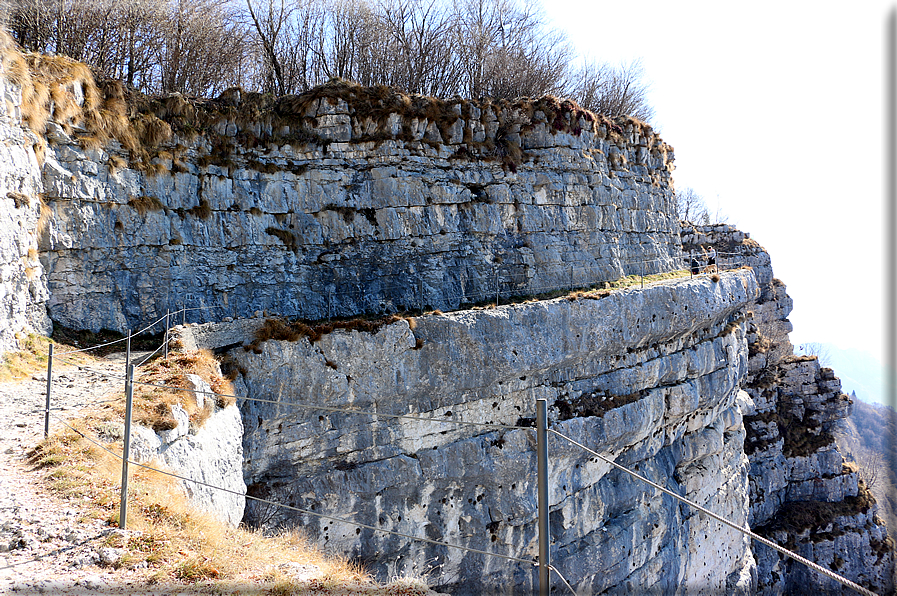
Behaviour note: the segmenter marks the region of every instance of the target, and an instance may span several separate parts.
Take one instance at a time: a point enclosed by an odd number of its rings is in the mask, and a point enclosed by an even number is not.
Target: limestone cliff
[[[205,400],[210,400],[211,414],[198,427],[191,424],[186,411],[179,404],[171,409],[176,424],[173,429],[155,432],[150,428],[136,425],[133,429],[131,458],[138,463],[158,461],[167,469],[183,477],[203,483],[181,481],[181,486],[193,505],[234,526],[241,522],[244,512],[246,487],[242,474],[243,452],[243,430],[240,412],[234,404],[219,408],[213,399],[214,393],[208,383],[196,375],[189,375],[192,392],[184,393],[183,399],[195,400],[199,409],[203,409]],[[210,487],[221,487],[227,491],[216,490]]]
[[[47,215],[38,194],[41,190],[39,165],[32,147],[37,140],[35,135],[21,125],[21,90],[4,76],[0,76],[0,172],[0,352],[17,349],[15,334],[22,331],[49,334],[51,326],[44,304],[49,296],[46,281],[38,253],[38,239]],[[4,40],[0,38],[0,72],[7,68],[3,51]]]
[[[160,147],[150,169],[122,161],[125,154],[115,141],[102,148],[82,149],[78,138],[57,134],[49,147],[43,173],[44,194],[54,214],[41,248],[51,294],[48,306],[53,319],[73,327],[124,329],[142,324],[182,305],[211,307],[199,319],[245,316],[259,310],[308,318],[396,311],[405,308],[453,308],[503,293],[527,294],[547,286],[568,285],[572,279],[613,280],[630,273],[669,270],[680,249],[670,190],[671,151],[646,125],[603,122],[572,104],[538,103],[441,102],[430,116],[414,111],[414,102],[437,101],[393,94],[380,100],[380,121],[371,116],[370,99],[352,86],[339,84],[314,91],[305,99],[278,102],[249,121],[222,111],[199,135],[175,134]],[[293,118],[286,131],[269,123],[275,113]],[[218,103],[204,108],[224,110]]]
[[[835,444],[833,432],[838,422],[847,417],[850,403],[832,369],[820,367],[816,357],[796,357],[787,336],[792,327],[787,318],[793,307],[782,282],[774,278],[768,254],[755,241],[726,225],[683,230],[683,248],[688,251],[709,243],[752,266],[760,283],[760,297],[747,307],[752,316],[747,331],[750,364],[743,384],[753,401],[744,418],[747,435],[744,449],[751,463],[750,488],[750,525],[759,533],[879,593],[891,593],[894,588],[894,544],[877,512],[877,504],[854,466],[847,463]],[[841,593],[841,586],[769,550],[754,549],[758,565],[759,594],[822,593]]]
[[[725,273],[718,282],[705,278],[659,284],[602,298],[563,299],[417,318],[413,329],[404,319],[374,332],[334,331],[316,341],[266,341],[254,350],[233,349],[243,401],[245,472],[248,494],[401,532],[515,557],[532,558],[536,553],[534,435],[531,428],[536,397],[548,398],[553,428],[744,525],[749,511],[741,409],[749,398],[739,390],[749,362],[742,308],[759,293],[751,271]],[[746,538],[684,508],[559,439],[551,442],[551,527],[556,566],[577,589],[592,593],[652,588],[669,592],[680,586],[709,593],[751,590],[753,559]],[[409,540],[311,516],[296,515],[248,501],[245,522],[304,526],[325,547],[370,561],[380,573],[427,572],[431,582],[454,593],[514,593],[534,589],[533,567]],[[315,409],[318,405],[380,413],[383,417]],[[525,428],[470,427],[450,421],[498,424]],[[424,422],[389,417],[409,413],[438,421]]]
[[[388,530],[526,559],[535,556],[533,410],[536,397],[549,399],[552,428],[876,591],[893,590],[893,545],[860,478],[837,451],[830,432],[849,406],[832,371],[794,356],[787,338],[791,302],[760,245],[726,226],[680,231],[671,197],[672,150],[645,125],[628,120],[611,121],[552,98],[508,102],[436,100],[338,82],[297,97],[275,98],[233,91],[215,100],[133,97],[117,83],[97,84],[66,59],[43,60],[47,105],[37,105],[18,55],[1,47],[4,103],[0,110],[0,350],[9,349],[22,328],[47,332],[51,319],[77,328],[133,329],[180,305],[203,307],[191,319],[224,322],[179,329],[184,345],[228,351],[242,422],[231,407],[228,433],[147,435],[142,456],[168,458],[213,484],[249,485],[249,494]],[[642,485],[558,438],[553,438],[550,502],[554,561],[561,573],[583,592],[763,593],[840,593],[840,588]],[[531,591],[537,574],[530,566],[285,511],[237,499],[222,505],[226,517],[263,526],[301,524],[324,546],[366,560],[380,573],[427,572],[430,582],[459,593]],[[412,309],[453,308],[491,299],[610,281],[630,273],[670,271],[696,243],[714,243],[720,252],[735,252],[749,269],[654,284],[601,297],[579,296],[400,320],[368,331],[338,330],[312,337],[250,342],[264,319],[246,317],[259,310],[307,320]],[[217,455],[196,468],[195,448]],[[242,455],[231,439],[243,424]],[[395,418],[405,413],[441,422]]]

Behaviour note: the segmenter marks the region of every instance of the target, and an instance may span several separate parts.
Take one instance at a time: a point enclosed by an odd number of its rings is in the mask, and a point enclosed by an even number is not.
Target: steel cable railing
[[[549,429],[548,432],[598,458],[617,469],[677,500],[723,524],[785,555],[819,573],[865,596],[876,596],[873,592],[846,578],[759,535],[749,529],[736,524],[700,505],[691,501],[631,470],[623,466],[567,436],[553,429]]]

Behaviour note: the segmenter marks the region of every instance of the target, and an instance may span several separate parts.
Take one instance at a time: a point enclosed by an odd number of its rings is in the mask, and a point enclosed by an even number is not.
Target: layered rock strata
[[[671,269],[679,255],[679,231],[670,184],[673,152],[646,125],[631,123],[624,128],[562,103],[552,114],[511,104],[448,102],[439,117],[410,117],[398,107],[381,121],[367,117],[360,101],[330,96],[289,108],[285,97],[270,113],[292,109],[295,125],[273,129],[264,114],[249,123],[239,116],[223,117],[199,136],[175,135],[157,151],[153,164],[131,164],[117,142],[84,150],[78,140],[54,129],[43,171],[43,187],[53,215],[40,247],[51,295],[48,308],[54,320],[76,328],[134,329],[184,305],[208,307],[190,315],[200,321],[250,315],[257,310],[312,319],[415,308],[449,308],[512,294],[525,294]]]
[[[847,417],[850,403],[832,369],[821,368],[815,357],[796,357],[788,338],[792,302],[782,282],[773,277],[769,256],[756,242],[728,225],[683,230],[683,248],[690,251],[705,243],[752,266],[760,283],[760,297],[747,308],[751,315],[747,333],[750,360],[743,387],[751,396],[752,405],[743,413],[747,436],[744,449],[751,463],[750,488],[750,525],[760,534],[880,594],[894,592],[894,545],[877,513],[877,504],[854,466],[847,463],[838,450],[833,433],[840,421]],[[768,549],[755,548],[758,567],[758,593],[767,595],[816,593],[825,594],[853,593],[841,585]]]
[[[723,274],[717,283],[705,277],[615,293],[601,299],[566,299],[424,317],[388,325],[375,332],[335,331],[315,341],[267,341],[253,350],[232,349],[243,404],[245,470],[248,494],[393,531],[525,559],[536,556],[535,436],[532,427],[536,397],[548,399],[551,427],[742,525],[748,523],[748,462],[743,453],[742,411],[748,396],[739,391],[748,363],[742,308],[758,296],[752,272],[745,270]],[[554,564],[578,591],[626,593],[634,589],[702,593],[751,590],[753,559],[745,537],[679,504],[559,438],[551,438],[550,519]],[[427,573],[432,584],[455,593],[515,593],[534,590],[535,567],[395,536],[311,515],[301,515],[248,501],[245,521],[255,525],[302,525],[323,547],[367,560],[382,574]],[[426,421],[391,417],[402,414],[424,417]],[[465,421],[510,427],[467,426]]]
[[[37,141],[37,137],[21,126],[21,90],[0,75],[0,182],[0,353],[19,348],[15,335],[20,332],[50,333],[51,324],[46,312],[45,304],[49,296],[46,279],[38,253],[38,239],[45,219],[41,219],[42,212],[40,172],[33,146]],[[0,72],[5,69],[3,47],[0,47]]]

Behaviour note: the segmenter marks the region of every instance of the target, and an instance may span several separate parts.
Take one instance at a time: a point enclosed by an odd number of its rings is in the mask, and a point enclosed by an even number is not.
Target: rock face
[[[53,320],[78,328],[135,329],[183,305],[209,307],[193,316],[201,321],[248,315],[259,310],[312,319],[422,307],[448,309],[509,294],[526,294],[673,268],[680,242],[670,183],[673,151],[642,124],[612,132],[585,112],[567,114],[564,129],[538,109],[530,116],[515,108],[465,102],[447,109],[453,124],[441,131],[434,123],[393,113],[378,129],[350,99],[318,99],[302,110],[302,136],[251,147],[234,143],[260,124],[221,120],[218,129],[191,140],[175,136],[151,174],[124,166],[116,144],[90,151],[59,134],[49,148],[42,182],[53,216],[41,247],[51,298],[48,305]],[[482,148],[512,144],[520,154],[520,163],[507,164]],[[226,155],[215,154],[222,142],[232,147]]]
[[[749,364],[743,387],[751,396],[753,405],[743,413],[747,436],[744,449],[751,463],[750,486],[750,525],[760,534],[878,593],[892,593],[894,586],[894,545],[877,513],[877,504],[854,466],[846,462],[837,448],[833,433],[840,421],[847,417],[850,403],[832,369],[820,368],[816,357],[795,357],[787,335],[792,329],[787,317],[793,307],[782,282],[773,277],[769,256],[758,244],[726,225],[683,230],[683,248],[690,251],[700,244],[713,244],[719,252],[731,253],[754,268],[761,285],[760,297],[747,308],[752,314],[747,332]],[[837,594],[853,592],[769,549],[756,548],[759,593],[771,595],[804,593]]]
[[[743,452],[742,409],[749,401],[739,388],[748,366],[741,309],[758,295],[750,270],[724,274],[718,283],[706,277],[623,292],[601,299],[559,300],[418,318],[413,330],[405,320],[374,332],[336,331],[315,342],[267,341],[256,351],[233,350],[244,374],[242,378],[245,466],[248,494],[390,530],[530,560],[537,553],[533,414],[536,398],[547,398],[552,428],[743,525],[748,522],[748,462]],[[555,565],[578,591],[627,593],[633,589],[688,590],[710,594],[751,589],[753,561],[748,540],[643,485],[560,438],[551,439],[550,518]],[[534,590],[534,567],[372,531],[310,515],[288,515],[248,502],[246,522],[301,524],[325,547],[374,561],[380,573],[430,572],[431,582],[454,593],[516,593]],[[364,411],[353,415],[315,408],[320,405]],[[511,428],[457,425],[455,421],[507,425]],[[389,417],[410,413],[436,422]],[[440,563],[434,570],[420,566],[433,559]],[[278,401],[283,405],[254,402],[254,398]]]
[[[0,243],[0,353],[17,348],[15,334],[20,331],[50,334],[51,324],[46,312],[45,303],[49,296],[45,276],[37,251],[41,224],[40,171],[33,147],[38,139],[21,126],[21,89],[0,75],[0,152]],[[0,62],[5,57],[0,46]],[[6,65],[0,65],[1,72]]]
[[[0,351],[12,349],[19,330],[49,332],[50,318],[76,328],[135,329],[182,305],[198,308],[188,318],[228,323],[178,329],[184,346],[227,350],[241,404],[218,411],[201,429],[190,431],[186,420],[165,434],[139,430],[138,458],[157,458],[187,477],[232,490],[236,495],[184,484],[194,500],[230,519],[266,527],[301,523],[322,546],[369,561],[381,575],[420,574],[452,593],[530,592],[538,576],[533,565],[454,548],[446,544],[532,561],[536,554],[534,400],[548,399],[551,435],[550,522],[554,565],[579,593],[841,593],[841,587],[746,540],[574,446],[565,436],[880,593],[893,590],[894,550],[863,482],[837,451],[831,432],[850,408],[832,371],[794,355],[788,338],[791,303],[764,250],[744,233],[722,226],[680,230],[671,196],[672,151],[645,124],[610,121],[549,98],[510,104],[384,95],[339,84],[303,95],[229,108],[211,99],[217,117],[196,128],[198,107],[175,95],[157,101],[155,113],[140,113],[140,130],[158,133],[152,152],[129,141],[100,143],[70,123],[48,123],[43,140],[22,127],[17,87],[0,75],[0,80],[0,337]],[[597,298],[579,297],[438,314],[388,324],[372,332],[341,330],[315,340],[248,342],[268,312],[311,319],[464,305],[676,269],[683,252],[708,243],[753,268],[650,285]],[[293,512],[242,500],[247,493],[290,505]],[[68,82],[65,92],[84,99],[80,82]],[[386,533],[318,516],[356,520]]]
[[[235,526],[241,521],[244,511],[246,487],[242,474],[243,450],[242,444],[243,430],[240,412],[235,404],[217,410],[198,428],[191,428],[186,412],[179,406],[175,406],[172,413],[178,424],[173,430],[157,432],[145,427],[137,426],[132,428],[132,458],[138,462],[148,462],[156,459],[178,475],[203,483],[207,486],[193,482],[181,481],[181,485],[192,504]],[[210,386],[196,375],[192,375],[195,396],[215,395]],[[209,486],[224,488],[231,492],[216,490]]]

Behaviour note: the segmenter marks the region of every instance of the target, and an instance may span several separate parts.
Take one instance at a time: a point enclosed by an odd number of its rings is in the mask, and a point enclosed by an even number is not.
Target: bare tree
[[[265,67],[264,72],[267,80],[262,85],[268,90],[272,90],[281,95],[285,95],[287,91],[282,65],[280,48],[285,41],[280,35],[290,20],[293,11],[292,7],[287,5],[286,0],[266,0],[262,1],[245,0],[250,17],[262,49],[262,54],[265,61]]]
[[[437,0],[383,0],[380,5],[380,21],[389,38],[395,45],[400,59],[396,62],[395,85],[409,91],[430,95],[444,95],[448,91],[455,89],[457,81],[457,62],[453,57],[452,46],[448,41],[450,33],[455,24],[456,20],[446,4]]]
[[[49,48],[54,28],[53,20],[58,11],[54,2],[47,2],[43,0],[20,0],[11,7],[9,19],[10,30],[15,41],[26,50],[38,52],[46,52]]]
[[[694,224],[703,225],[709,224],[710,220],[709,214],[703,198],[693,188],[685,188],[675,192],[677,216],[679,220]]]
[[[887,471],[887,463],[886,459],[882,453],[871,449],[862,449],[857,451],[856,458],[856,462],[859,468],[860,476],[865,482],[868,488],[872,490],[885,478]]]
[[[798,350],[801,354],[809,356],[816,356],[821,367],[828,367],[831,363],[831,352],[825,344],[817,342],[809,342],[798,345]]]
[[[548,29],[538,5],[531,1],[521,5],[511,0],[455,0],[454,9],[458,16],[451,42],[456,45],[461,75],[460,94],[470,97],[486,96],[511,99],[522,96],[540,95],[548,93],[564,93],[568,61],[572,53],[562,33]]]
[[[161,92],[182,92],[196,95],[205,94],[217,95],[226,88],[239,82],[238,73],[244,50],[244,32],[227,11],[228,0],[175,0],[166,6],[164,26],[160,27],[161,42],[157,56],[159,78],[158,85]]]
[[[337,76],[368,86],[389,85],[410,92],[439,96],[493,97],[503,99],[550,94],[573,96],[584,107],[612,116],[626,114],[647,120],[650,116],[644,74],[639,62],[617,67],[591,62],[571,76],[573,51],[562,32],[550,28],[536,0],[240,0],[16,0],[9,8],[9,25],[16,41],[31,51],[63,53],[87,63],[104,76],[120,79],[133,88],[148,93],[176,91],[194,95],[216,95],[233,84],[280,95],[300,93]]]
[[[653,118],[654,111],[648,100],[649,88],[641,61],[635,60],[627,64],[614,65],[588,61],[572,77],[573,83],[570,89],[570,94],[577,98],[581,106],[593,111],[613,117],[620,116],[631,116],[647,122]]]

